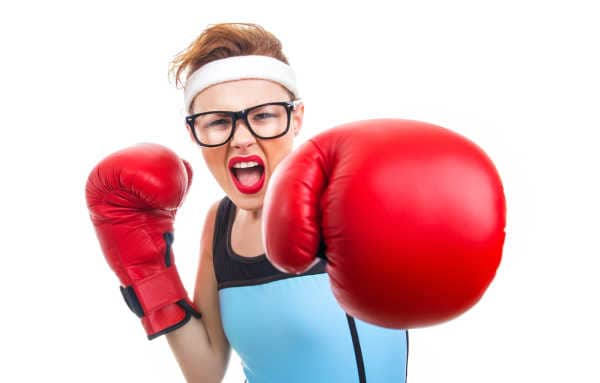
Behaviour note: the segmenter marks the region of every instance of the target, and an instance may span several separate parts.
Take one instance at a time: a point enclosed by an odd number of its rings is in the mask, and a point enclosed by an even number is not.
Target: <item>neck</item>
[[[246,223],[249,224],[256,223],[260,223],[262,218],[262,207],[260,208],[255,210],[251,210],[237,209],[237,214],[238,218],[242,220]]]

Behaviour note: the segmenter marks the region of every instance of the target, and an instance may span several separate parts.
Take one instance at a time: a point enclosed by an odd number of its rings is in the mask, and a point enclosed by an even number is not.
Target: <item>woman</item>
[[[168,341],[188,381],[219,381],[224,375],[231,345],[241,357],[249,383],[274,382],[399,382],[405,380],[408,345],[406,332],[375,327],[347,316],[339,307],[331,294],[323,262],[300,276],[283,274],[272,266],[266,258],[261,238],[261,213],[264,195],[270,177],[279,162],[292,151],[293,141],[302,127],[304,106],[299,100],[292,73],[278,39],[258,25],[237,23],[215,25],[207,29],[172,62],[177,83],[185,83],[187,124],[191,139],[199,144],[206,164],[227,196],[213,205],[207,216],[202,236],[201,257],[194,298],[203,317],[167,334]],[[227,62],[228,58],[248,55],[277,60],[285,65],[271,67],[269,61],[240,62],[244,69],[238,69],[235,62]],[[239,111],[246,110],[245,119],[222,113],[207,113],[213,111]],[[183,73],[187,74],[187,82],[182,81]]]

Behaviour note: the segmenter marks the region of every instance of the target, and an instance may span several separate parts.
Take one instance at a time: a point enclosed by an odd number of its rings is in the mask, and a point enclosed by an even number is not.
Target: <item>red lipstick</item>
[[[262,189],[265,181],[265,168],[263,159],[255,154],[250,156],[237,156],[230,159],[228,163],[228,168],[235,185],[242,194],[253,194]],[[243,183],[238,176],[239,176],[238,172],[242,173],[250,171],[261,172],[258,179],[250,184],[246,182]],[[241,168],[235,165],[242,163],[246,163],[249,162],[254,162],[258,165]]]

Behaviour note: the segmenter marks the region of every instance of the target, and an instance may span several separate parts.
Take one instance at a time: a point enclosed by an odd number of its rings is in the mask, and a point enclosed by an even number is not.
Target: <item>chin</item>
[[[262,209],[264,198],[264,192],[257,193],[254,195],[244,195],[236,191],[230,194],[228,192],[228,196],[238,208],[243,210],[252,211]]]

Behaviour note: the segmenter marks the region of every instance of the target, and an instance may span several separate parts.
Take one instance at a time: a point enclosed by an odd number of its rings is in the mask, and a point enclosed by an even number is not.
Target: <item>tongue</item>
[[[256,184],[260,179],[262,173],[259,166],[254,167],[239,169],[235,170],[236,175],[240,183],[245,186],[250,186]]]

